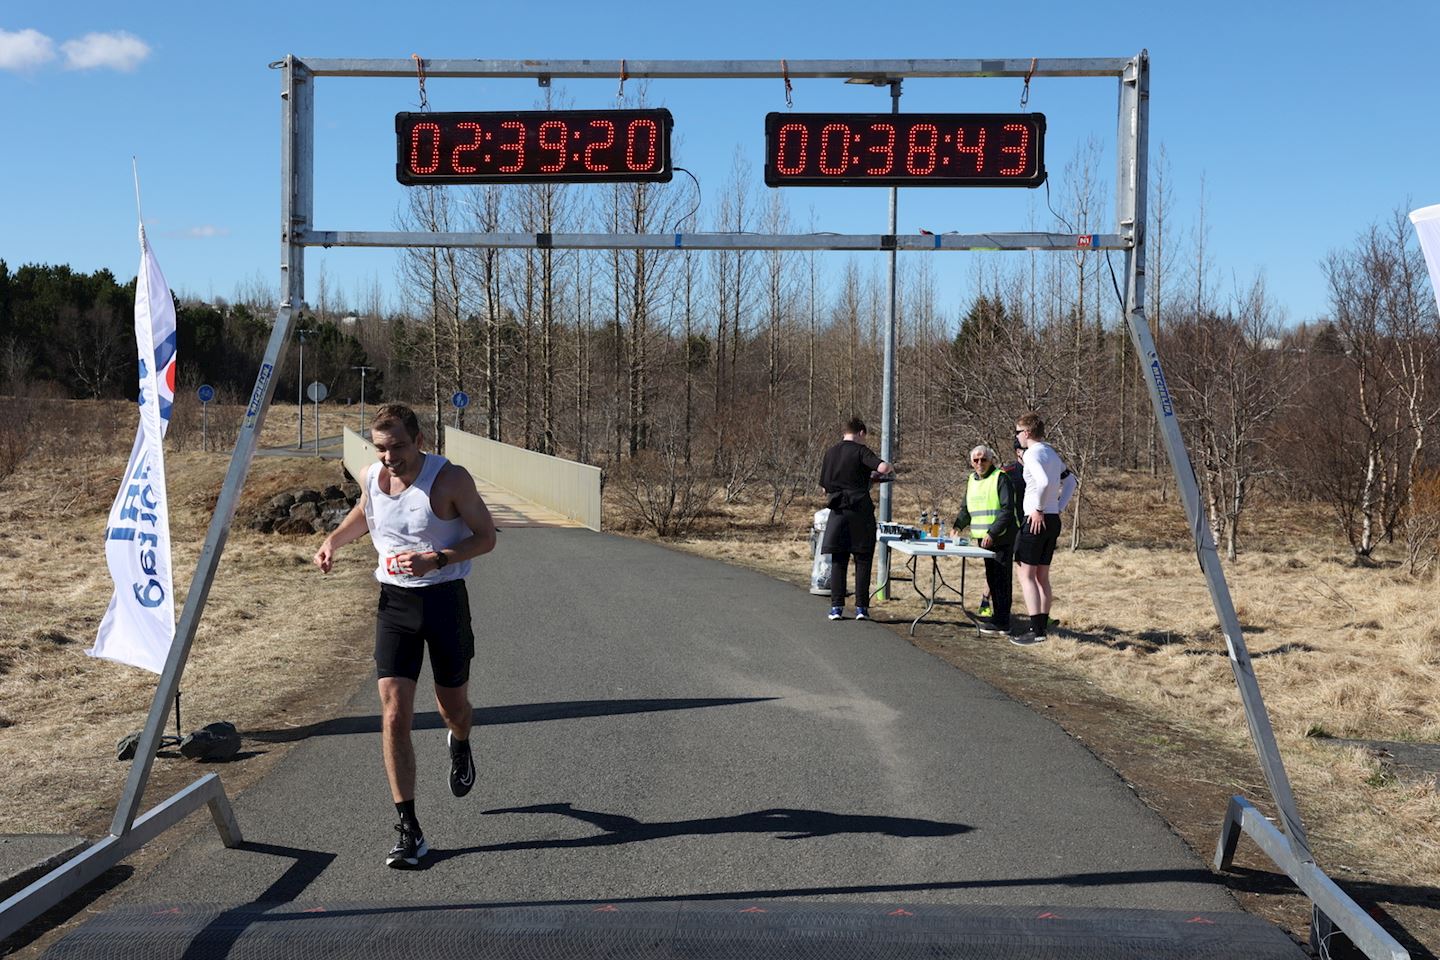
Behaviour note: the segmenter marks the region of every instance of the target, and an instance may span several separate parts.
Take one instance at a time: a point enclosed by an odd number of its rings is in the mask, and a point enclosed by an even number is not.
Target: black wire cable
[[[684,173],[691,178],[694,184],[696,193],[696,199],[695,206],[683,216],[676,221],[675,226],[670,233],[674,230],[678,230],[679,226],[697,213],[701,206],[702,200],[701,188],[698,180],[691,171],[682,167],[676,166],[672,169]]]
[[[1115,273],[1109,250],[1105,251],[1106,264],[1110,274],[1114,291],[1120,308],[1123,314],[1125,306],[1125,299],[1119,288],[1118,279]],[[1055,210],[1051,203],[1049,179],[1045,183],[1045,192],[1047,207],[1055,218],[1065,226],[1068,232],[1075,233],[1075,229],[1065,217]]]

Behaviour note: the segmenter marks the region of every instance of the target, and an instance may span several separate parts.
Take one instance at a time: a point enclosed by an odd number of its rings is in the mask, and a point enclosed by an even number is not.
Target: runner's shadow
[[[686,820],[645,822],[630,816],[578,809],[566,802],[487,810],[486,815],[514,813],[559,814],[598,828],[604,832],[586,837],[506,842],[452,850],[432,850],[431,864],[466,854],[534,849],[565,849],[615,845],[684,836],[701,836],[736,833],[775,834],[777,840],[799,840],[847,834],[872,834],[901,838],[954,836],[970,832],[975,828],[964,824],[890,816],[836,814],[827,812],[787,808],[774,808],[739,815]]]

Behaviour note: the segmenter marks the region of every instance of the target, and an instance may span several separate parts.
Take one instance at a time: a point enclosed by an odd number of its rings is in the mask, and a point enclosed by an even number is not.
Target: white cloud
[[[230,232],[229,228],[219,227],[209,224],[189,227],[185,234],[189,238],[211,238],[228,236]]]
[[[150,53],[150,47],[137,37],[122,31],[110,33],[90,33],[78,39],[64,42],[61,47],[66,59],[65,68],[73,70],[100,69],[111,69],[127,72],[133,71]]]
[[[33,29],[27,29],[11,32],[0,29],[0,70],[23,72],[32,70],[55,58],[54,41],[49,37]]]

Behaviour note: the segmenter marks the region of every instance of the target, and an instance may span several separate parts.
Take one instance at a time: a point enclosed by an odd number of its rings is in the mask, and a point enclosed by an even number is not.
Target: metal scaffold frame
[[[304,251],[310,246],[759,250],[870,250],[890,253],[889,314],[885,337],[881,456],[889,461],[895,436],[895,258],[898,251],[1017,250],[1121,250],[1125,259],[1124,317],[1146,379],[1156,419],[1222,632],[1256,753],[1277,811],[1280,829],[1238,795],[1229,804],[1214,860],[1217,871],[1229,867],[1241,833],[1248,833],[1313,902],[1312,944],[1342,932],[1372,960],[1409,960],[1405,949],[1316,866],[1256,678],[1147,320],[1144,299],[1150,59],[1144,50],[1132,58],[1057,59],[723,61],[517,60],[421,60],[426,77],[534,79],[544,87],[555,79],[765,79],[831,78],[888,87],[897,113],[902,81],[917,78],[1115,77],[1119,83],[1115,230],[1091,235],[1021,232],[896,236],[897,191],[892,187],[888,234],[784,234],[688,233],[647,234],[447,233],[317,229],[313,221],[314,80],[321,77],[415,77],[414,60],[301,59],[292,55],[271,65],[282,70],[281,303],[150,714],[108,837],[0,905],[0,940],[63,899],[185,814],[208,802],[227,847],[241,841],[218,778],[208,776],[135,821],[135,815],[225,542],[274,389],[276,369],[296,315],[304,309]],[[881,489],[881,520],[890,520],[889,486]],[[887,570],[883,543],[878,568]]]

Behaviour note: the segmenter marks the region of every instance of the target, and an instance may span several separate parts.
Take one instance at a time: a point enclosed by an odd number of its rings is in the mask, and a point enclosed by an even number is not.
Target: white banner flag
[[[142,255],[137,281],[135,329],[139,358],[139,394],[140,420],[126,472],[110,512],[105,541],[107,563],[116,588],[89,654],[162,673],[172,644],[175,629],[169,522],[162,440],[169,423],[174,396],[176,368],[176,319],[171,291],[147,243],[142,225],[139,232]]]
[[[1421,247],[1427,263],[1430,276],[1438,300],[1440,300],[1440,205],[1433,205],[1412,211],[1409,216],[1417,231]]]

